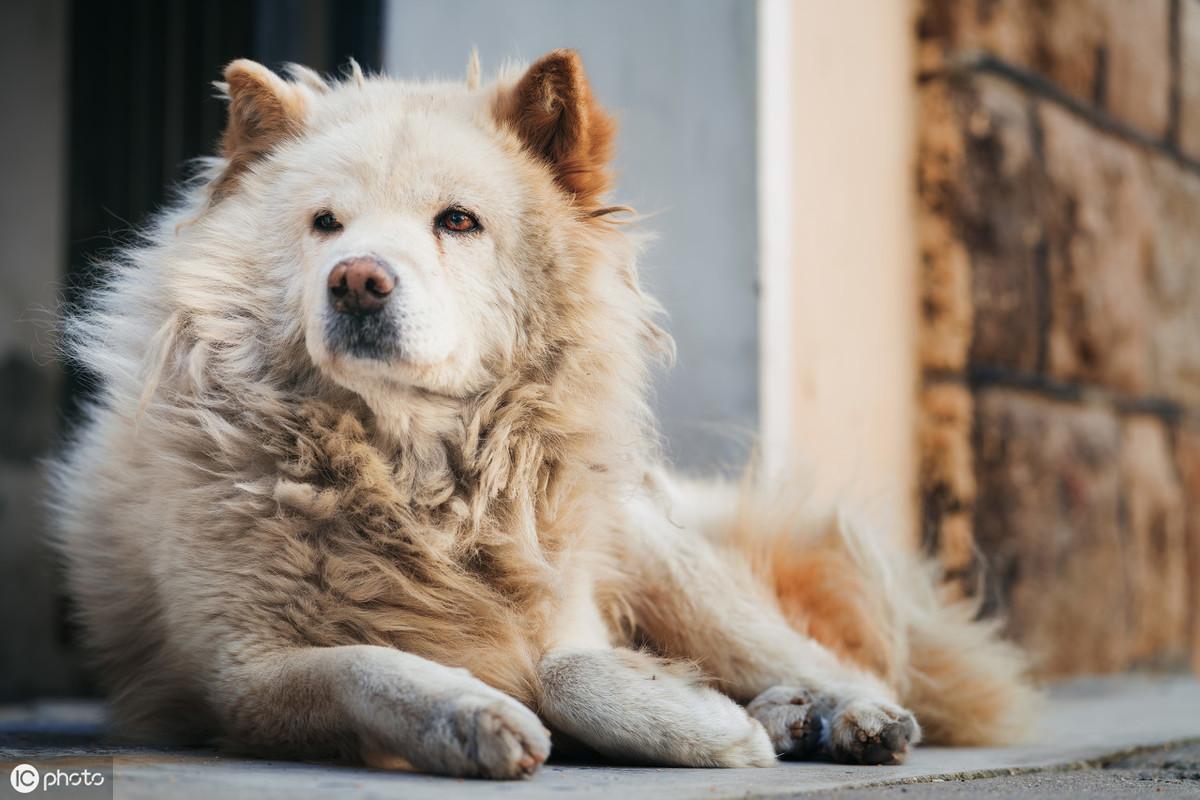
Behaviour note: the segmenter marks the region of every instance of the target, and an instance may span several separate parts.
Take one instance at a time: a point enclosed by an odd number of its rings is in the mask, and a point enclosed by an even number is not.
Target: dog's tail
[[[1027,659],[1020,649],[1000,637],[998,621],[977,619],[977,603],[950,600],[939,586],[935,567],[844,514],[818,515],[764,497],[760,489],[743,490],[737,514],[730,522],[727,542],[746,556],[758,574],[772,587],[789,622],[839,655],[881,676],[919,720],[929,743],[949,745],[1003,744],[1017,740],[1028,734],[1037,696],[1029,680]]]

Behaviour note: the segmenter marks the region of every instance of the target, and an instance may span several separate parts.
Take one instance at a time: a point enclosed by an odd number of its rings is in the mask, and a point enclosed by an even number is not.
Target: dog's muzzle
[[[370,257],[357,257],[342,260],[330,271],[327,283],[328,316],[326,326],[327,341],[332,350],[346,352],[362,358],[386,359],[394,354],[397,344],[397,332],[389,302],[397,292],[397,279],[395,274],[383,261]]]

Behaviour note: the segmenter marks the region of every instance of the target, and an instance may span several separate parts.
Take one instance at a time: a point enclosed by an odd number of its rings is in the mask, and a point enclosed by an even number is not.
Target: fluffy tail
[[[1018,740],[1029,732],[1037,695],[1028,678],[1027,658],[1017,647],[999,637],[999,621],[977,619],[977,604],[950,600],[938,588],[935,568],[843,514],[823,517],[796,511],[792,505],[764,500],[761,491],[743,491],[738,513],[729,522],[728,543],[747,557],[756,570],[774,589],[789,622],[839,655],[879,675],[918,718],[930,743],[948,745],[1000,744]]]

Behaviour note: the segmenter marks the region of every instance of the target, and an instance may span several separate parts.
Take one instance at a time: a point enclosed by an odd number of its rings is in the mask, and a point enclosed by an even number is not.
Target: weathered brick
[[[1170,0],[1107,0],[1099,4],[1105,23],[1105,85],[1100,102],[1115,117],[1156,138],[1164,137],[1169,126],[1171,77],[1170,52]]]
[[[1200,177],[1165,157],[1153,157],[1148,162],[1147,183],[1152,195],[1146,218],[1149,241],[1148,269],[1144,277],[1148,306],[1150,364],[1155,393],[1195,408],[1200,408]]]
[[[971,392],[965,385],[954,383],[937,383],[926,387],[922,393],[920,439],[922,488],[929,494],[937,494],[952,498],[956,508],[971,505],[975,496],[974,466],[972,460],[971,429],[973,417],[973,404]]]
[[[949,220],[926,212],[920,216],[917,229],[920,260],[920,287],[921,313],[919,317],[919,357],[921,366],[927,370],[960,371],[965,369],[971,340],[972,312],[969,257],[965,248],[955,233]]]
[[[951,572],[964,572],[972,568],[975,556],[973,529],[971,516],[967,511],[951,513],[942,520],[940,534],[938,556],[943,568]]]
[[[1188,593],[1187,537],[1183,488],[1180,483],[1167,432],[1160,419],[1143,416],[1123,421],[1120,463],[1126,548],[1125,563],[1130,594],[1128,603],[1129,627],[1133,633],[1130,656],[1136,663],[1173,666],[1183,660],[1187,651]]]
[[[1182,150],[1194,158],[1200,158],[1200,0],[1182,0],[1180,11],[1180,71],[1179,143]]]
[[[1170,0],[1060,0],[1051,3],[1034,0],[992,0],[988,2],[962,2],[958,0],[925,0],[920,18],[918,62],[923,69],[935,69],[962,56],[982,50],[1017,66],[1039,73],[1081,101],[1107,109],[1115,116],[1155,137],[1165,134],[1169,122],[1170,64],[1168,51]]]
[[[1200,674],[1200,425],[1181,427],[1176,438],[1176,453],[1186,507],[1186,526],[1188,546],[1182,555],[1188,566],[1188,603],[1192,669]]]
[[[968,256],[954,225],[955,192],[966,164],[962,129],[952,96],[945,81],[937,81],[924,86],[919,93],[919,109],[922,122],[918,139],[917,179],[918,189],[918,246],[920,261],[920,304],[918,342],[920,366],[926,370],[959,371],[965,369],[971,336],[972,310]]]
[[[1041,675],[1049,676],[1121,670],[1130,664],[1132,639],[1127,609],[1129,595],[1119,519],[1120,493],[1120,424],[1110,410],[1062,403],[1005,389],[987,389],[976,396],[975,459],[978,484],[974,536],[988,564],[989,597],[1007,613],[1011,632],[1032,652]]]
[[[1029,99],[1012,85],[994,77],[977,77],[938,82],[925,90],[929,132],[923,135],[919,162],[922,205],[921,252],[923,269],[922,360],[926,367],[962,370],[966,363],[1030,372],[1038,366],[1040,347],[1039,255],[1044,237],[1041,209],[1044,183],[1035,160]]]
[[[1100,132],[1055,105],[1039,105],[1047,178],[1047,263],[1050,288],[1050,321],[1048,337],[1048,373],[1062,380],[1101,384],[1128,394],[1163,396],[1182,403],[1200,404],[1200,238],[1196,222],[1200,217],[1200,177],[1171,159]]]
[[[951,572],[961,572],[971,568],[973,558],[970,520],[976,492],[971,435],[973,408],[971,392],[966,386],[954,383],[937,383],[923,388],[920,404],[919,447],[920,458],[919,479],[923,512],[923,538],[927,546],[935,551],[943,568]]]
[[[965,120],[968,160],[964,179],[971,187],[960,210],[959,226],[969,252],[972,279],[973,329],[970,357],[971,364],[1030,372],[1038,367],[1040,342],[1039,253],[1044,234],[1041,221],[1045,185],[1034,157],[1029,99],[1006,82],[982,77],[973,81],[974,101]]]
[[[966,3],[955,0],[925,0],[918,28],[922,39],[934,42],[943,59],[983,51],[1016,65],[1042,73],[1076,96],[1089,101],[1094,96],[1100,64],[1097,54],[1104,41],[1105,27],[1103,17],[1095,11],[1099,3],[1077,0],[1055,3],[1040,3],[1029,0],[998,0],[982,3]],[[933,62],[934,54],[922,56],[925,63]]]
[[[1051,287],[1051,308],[1048,341],[1048,372],[1062,380],[1101,383],[1125,392],[1140,393],[1151,389],[1144,278],[1152,252],[1147,215],[1151,205],[1143,177],[1142,153],[1137,148],[1099,133],[1056,105],[1041,104],[1038,113],[1043,133],[1045,166],[1049,180],[1048,237],[1048,269]]]
[[[1193,662],[1200,671],[1200,416],[1200,175],[1185,162],[995,73],[957,69],[979,50],[1042,75],[1079,99],[1156,138],[1168,129],[1170,0],[1062,0],[993,0],[977,3],[925,0],[920,28],[920,69],[944,73],[922,83],[918,170],[922,273],[921,366],[928,372],[972,373],[972,384],[938,380],[921,394],[920,469],[926,541],[963,589],[972,585],[976,548],[987,558],[988,602],[1007,610],[1011,629],[1038,657],[1042,674],[1053,676],[1179,663],[1190,635]],[[977,370],[991,368],[1045,376],[1074,386],[1102,386],[1135,401],[1167,399],[1184,410],[1174,432],[1157,416],[1116,410],[1103,393],[1082,392],[1082,400],[990,386]],[[1181,50],[1179,141],[1181,149],[1200,159],[1200,0],[1180,0]]]

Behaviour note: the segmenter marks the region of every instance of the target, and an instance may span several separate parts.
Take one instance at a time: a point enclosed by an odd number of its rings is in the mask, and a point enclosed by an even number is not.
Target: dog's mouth
[[[445,301],[439,303],[429,288],[413,277],[395,273],[390,266],[372,256],[340,260],[328,278],[321,309],[310,320],[306,334],[314,364],[336,382],[357,393],[417,389],[456,393],[474,376],[464,368],[454,316]]]
[[[399,328],[391,314],[383,313],[366,314],[338,313],[327,314],[325,322],[325,338],[329,352],[334,355],[347,355],[362,359],[391,362],[403,356],[399,341]]]
[[[328,313],[324,320],[324,346],[317,357],[316,366],[338,384],[368,398],[383,396],[396,397],[397,391],[408,397],[418,396],[448,401],[461,400],[464,395],[453,381],[453,358],[437,361],[424,361],[414,356],[405,345],[403,326],[391,314],[356,315],[341,313]]]

